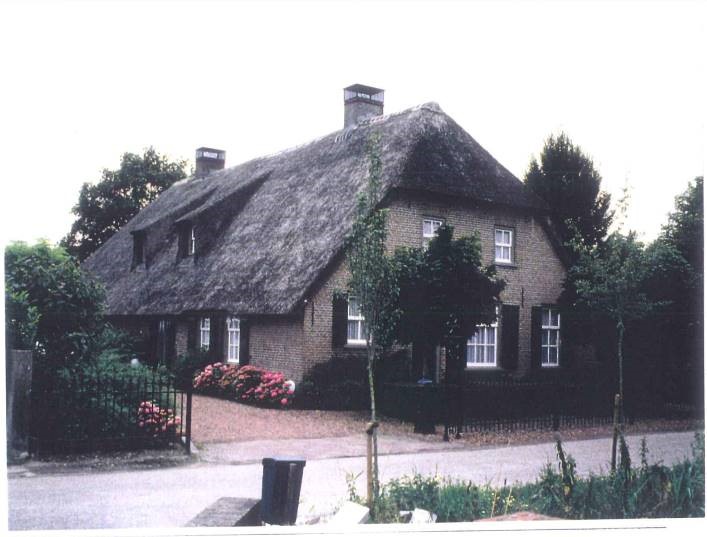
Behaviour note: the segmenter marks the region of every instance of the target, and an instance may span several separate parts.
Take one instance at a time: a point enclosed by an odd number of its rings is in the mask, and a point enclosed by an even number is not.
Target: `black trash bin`
[[[431,382],[420,382],[419,380],[413,388],[415,403],[415,409],[414,432],[427,435],[430,434],[435,434],[435,423],[438,417],[439,401],[438,402],[439,392],[439,387]]]
[[[262,462],[263,466],[262,491],[260,509],[260,518],[264,523],[279,525],[292,525],[296,522],[303,471],[306,461],[302,459],[288,458],[264,458]]]

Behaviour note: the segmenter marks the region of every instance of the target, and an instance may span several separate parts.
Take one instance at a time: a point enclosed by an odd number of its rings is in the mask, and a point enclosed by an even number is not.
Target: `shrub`
[[[282,373],[270,371],[250,365],[239,366],[217,362],[206,366],[199,374],[194,377],[193,385],[195,392],[224,397],[245,403],[250,403],[262,406],[287,407],[291,404],[294,395],[287,381]]]
[[[224,386],[221,382],[226,373],[230,373],[238,367],[234,365],[223,364],[218,362],[216,363],[207,365],[203,370],[194,376],[193,381],[193,387],[195,392],[210,395],[221,395],[228,396],[225,391]],[[229,379],[231,378],[229,374]],[[230,385],[230,380],[228,384]]]
[[[299,385],[294,403],[297,408],[310,408],[332,410],[362,410],[368,408],[369,390],[367,382],[367,372],[365,358],[358,356],[351,356],[344,359],[334,357],[313,367]]]
[[[63,248],[51,246],[45,241],[31,246],[21,242],[15,242],[5,248],[5,284],[6,302],[11,306],[9,322],[15,333],[14,337],[31,337],[37,365],[53,368],[78,362],[86,358],[85,352],[87,341],[102,325],[101,311],[104,294],[102,287],[80,268],[76,260],[69,256]]]
[[[177,428],[181,423],[181,418],[174,415],[174,411],[170,408],[162,408],[154,401],[144,401],[139,404],[137,415],[138,417],[138,425],[145,433],[154,437],[170,437],[175,435]]]
[[[173,370],[176,386],[181,389],[185,389],[193,384],[194,379],[211,360],[208,352],[202,349],[192,350],[180,355],[176,358]]]

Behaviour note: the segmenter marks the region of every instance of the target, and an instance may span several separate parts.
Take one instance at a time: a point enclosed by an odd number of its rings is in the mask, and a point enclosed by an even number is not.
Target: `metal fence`
[[[35,455],[72,453],[107,450],[129,450],[166,447],[172,445],[181,445],[189,454],[191,442],[191,422],[192,400],[191,390],[183,391],[176,388],[171,377],[154,375],[130,378],[121,377],[109,378],[78,372],[67,377],[35,382],[32,400],[32,424],[29,442],[30,452]]]
[[[544,382],[501,379],[470,382],[461,386],[440,384],[420,385],[413,383],[390,383],[383,386],[380,404],[382,414],[415,423],[444,424],[451,428],[452,432],[502,432],[518,430],[554,430],[578,427],[592,427],[612,424],[612,394],[608,388],[597,383]],[[684,417],[699,418],[704,416],[691,407],[680,408],[656,400],[653,406],[625,405],[626,415],[629,422],[641,418],[671,418]]]

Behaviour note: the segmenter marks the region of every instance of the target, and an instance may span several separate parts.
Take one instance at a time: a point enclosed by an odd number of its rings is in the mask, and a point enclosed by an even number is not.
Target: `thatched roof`
[[[366,186],[368,166],[365,143],[372,131],[380,132],[383,170],[382,193],[405,188],[441,193],[533,211],[546,211],[544,203],[530,192],[433,102],[399,113],[375,118],[292,149],[215,172],[205,178],[184,180],[172,186],[144,209],[83,263],[107,287],[107,313],[113,315],[152,314],[173,314],[197,310],[221,310],[239,314],[282,314],[292,312],[302,299],[304,293],[341,250],[355,217],[356,194]],[[197,255],[178,261],[177,226],[184,220],[196,225]],[[145,232],[147,266],[131,270],[134,232]]]

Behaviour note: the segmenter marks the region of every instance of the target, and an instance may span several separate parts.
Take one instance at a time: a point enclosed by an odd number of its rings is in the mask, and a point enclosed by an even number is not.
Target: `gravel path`
[[[348,411],[335,411],[263,409],[217,398],[195,395],[193,399],[192,438],[197,445],[212,443],[241,442],[258,440],[301,439],[347,437],[355,435],[362,435],[368,420],[366,412]],[[462,443],[466,446],[505,445],[517,445],[553,441],[552,431],[515,431],[502,432],[467,433],[453,443]],[[678,431],[704,429],[704,425],[690,420],[656,420],[641,420],[625,428],[625,434],[636,434],[666,431]],[[442,428],[438,426],[436,435],[421,435],[413,433],[413,425],[388,418],[381,418],[379,431],[381,435],[407,437],[418,442],[440,443],[442,439]],[[577,440],[611,436],[610,426],[568,428],[561,431],[563,440]]]

